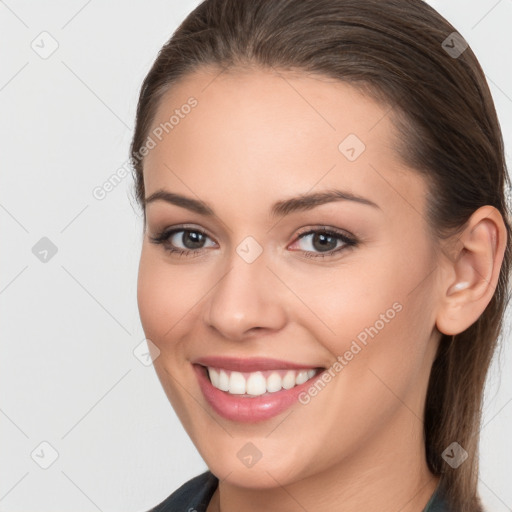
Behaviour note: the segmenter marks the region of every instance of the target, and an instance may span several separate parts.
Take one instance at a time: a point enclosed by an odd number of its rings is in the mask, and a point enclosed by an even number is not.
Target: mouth
[[[299,396],[310,386],[325,369],[324,367],[313,367],[282,361],[263,359],[207,358],[193,362],[193,368],[198,378],[200,388],[207,402],[216,413],[229,420],[237,422],[257,422],[269,419],[283,412],[298,402]]]
[[[206,370],[210,383],[217,389],[226,392],[231,395],[242,395],[249,398],[278,392],[282,390],[288,390],[305,383],[323,370],[321,368],[296,370],[290,369],[267,370],[251,372],[241,372],[207,366]]]

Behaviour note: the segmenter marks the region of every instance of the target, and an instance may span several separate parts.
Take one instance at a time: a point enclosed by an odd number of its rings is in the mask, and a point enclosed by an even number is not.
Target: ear
[[[468,328],[479,318],[493,297],[498,281],[507,241],[507,231],[501,214],[496,208],[486,205],[475,211],[468,221],[466,227],[462,233],[457,236],[456,250],[452,253],[453,257],[444,259],[440,264],[442,268],[440,284],[441,288],[441,299],[436,318],[436,327],[443,333],[449,335],[456,335]]]

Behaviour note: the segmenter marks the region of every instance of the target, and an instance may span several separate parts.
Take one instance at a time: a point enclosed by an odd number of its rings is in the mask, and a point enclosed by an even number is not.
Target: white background
[[[133,198],[133,182],[129,175],[101,202],[91,194],[126,162],[140,84],[162,45],[198,0],[128,2],[114,1],[21,2],[9,0],[0,3],[0,107],[1,174],[0,183],[0,221],[2,240],[0,259],[0,434],[0,512],[115,511],[144,511],[160,502],[185,481],[206,469],[167,401],[151,366],[144,366],[132,352],[145,339],[139,322],[136,301],[136,279],[142,227],[139,211]],[[509,155],[512,147],[512,76],[510,55],[512,48],[512,0],[431,0],[431,4],[453,23],[477,55],[488,78],[499,115]],[[512,470],[512,391],[511,352],[508,320],[502,357],[494,363],[486,397],[482,445],[480,491],[489,511],[503,512],[512,510],[512,489],[509,483]],[[33,246],[43,237],[49,238],[59,251],[44,264],[32,253]],[[44,60],[31,47],[33,41],[43,51],[58,43],[57,51]],[[59,456],[47,470],[37,465],[50,462],[54,449]],[[497,369],[502,368],[501,386]]]

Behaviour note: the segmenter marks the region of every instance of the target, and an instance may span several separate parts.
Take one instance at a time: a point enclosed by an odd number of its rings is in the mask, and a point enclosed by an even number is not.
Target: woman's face
[[[396,138],[387,110],[348,85],[325,78],[257,70],[226,73],[203,70],[174,85],[161,102],[150,133],[153,140],[143,164],[147,220],[139,271],[138,302],[145,335],[161,351],[153,363],[166,393],[190,437],[213,473],[237,485],[258,488],[289,484],[335,468],[338,475],[364,474],[368,478],[424,459],[422,416],[428,378],[438,339],[435,333],[437,294],[435,286],[439,257],[426,226],[426,183],[400,161],[394,149]],[[213,384],[207,375],[210,366]]]

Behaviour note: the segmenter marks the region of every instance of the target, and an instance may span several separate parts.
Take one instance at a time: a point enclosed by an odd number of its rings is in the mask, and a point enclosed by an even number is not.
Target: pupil
[[[196,249],[201,247],[204,241],[203,238],[203,234],[197,232],[191,231],[184,231],[182,238],[182,244],[189,249]]]
[[[313,241],[313,245],[316,250],[323,251],[327,251],[336,248],[336,239],[332,236],[328,235],[324,233],[318,233],[314,235]],[[317,246],[317,242],[319,242],[318,244]]]

